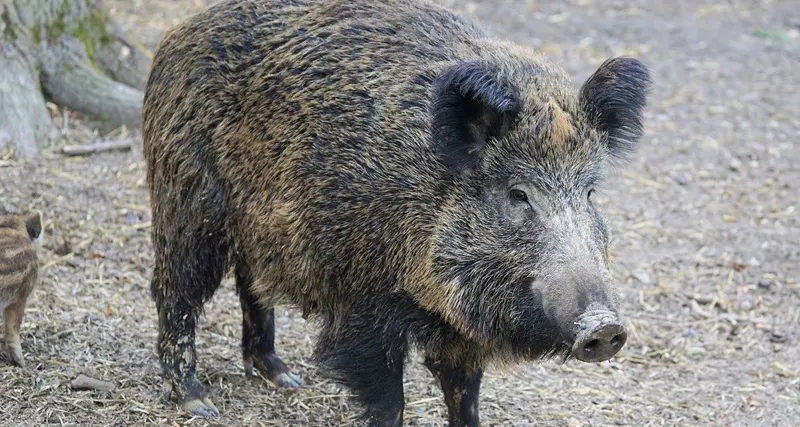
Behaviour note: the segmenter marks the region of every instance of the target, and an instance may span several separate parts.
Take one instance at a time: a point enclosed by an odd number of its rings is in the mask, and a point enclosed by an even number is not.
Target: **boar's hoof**
[[[624,327],[613,313],[604,311],[583,314],[575,323],[576,329],[576,339],[572,349],[572,355],[579,360],[586,362],[599,362],[607,360],[614,356],[624,345],[627,339],[627,333]]]
[[[8,345],[7,348],[7,353],[8,357],[12,363],[22,368],[26,366],[23,358],[21,346],[17,345]]]
[[[275,379],[270,380],[278,386],[284,388],[293,388],[300,387],[302,384],[300,377],[296,375],[289,372],[290,373],[280,373]]]
[[[182,408],[187,412],[200,417],[208,419],[209,418],[213,418],[219,415],[219,411],[211,401],[207,398],[203,398],[199,399],[190,399],[185,401]]]
[[[246,377],[253,377],[257,376],[255,373],[254,368],[270,380],[275,385],[282,388],[294,388],[302,386],[302,382],[299,376],[292,373],[279,357],[273,354],[262,357],[256,357],[246,356],[243,361]]]

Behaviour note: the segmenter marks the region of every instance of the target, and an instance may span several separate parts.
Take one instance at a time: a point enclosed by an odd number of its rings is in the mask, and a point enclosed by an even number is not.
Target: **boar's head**
[[[439,293],[442,315],[464,334],[489,348],[504,349],[515,357],[536,358],[558,355],[590,362],[607,360],[620,351],[628,336],[618,311],[618,298],[609,268],[609,227],[592,198],[608,166],[627,157],[643,134],[642,117],[651,80],[646,65],[633,58],[614,58],[603,63],[577,91],[571,89],[563,73],[531,60],[487,59],[457,63],[442,71],[433,84],[431,108],[431,137],[436,154],[446,169],[444,177],[448,184],[437,226],[431,265],[444,291]]]

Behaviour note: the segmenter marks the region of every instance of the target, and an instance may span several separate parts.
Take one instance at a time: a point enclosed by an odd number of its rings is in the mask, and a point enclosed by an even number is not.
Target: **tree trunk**
[[[138,44],[128,41],[100,5],[99,0],[0,0],[0,151],[12,151],[14,155],[22,157],[35,156],[53,128],[45,104],[45,100],[110,122],[115,125],[139,126],[144,89],[150,65],[152,54]]]

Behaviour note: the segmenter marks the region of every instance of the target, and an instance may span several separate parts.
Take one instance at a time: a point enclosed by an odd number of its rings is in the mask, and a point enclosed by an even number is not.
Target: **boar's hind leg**
[[[158,193],[170,187],[156,182],[153,215],[153,243],[155,259],[151,290],[158,314],[158,328],[157,351],[162,366],[166,400],[173,396],[182,402],[183,410],[205,418],[216,417],[220,413],[208,398],[206,391],[197,378],[197,356],[195,346],[195,333],[196,323],[205,302],[209,300],[219,286],[228,265],[229,245],[225,227],[224,200],[214,186],[203,180],[192,190],[178,197]]]
[[[435,353],[428,353],[425,358],[425,365],[439,382],[443,392],[449,416],[449,427],[476,427],[480,426],[479,415],[479,395],[481,382],[483,374],[483,368],[466,357],[462,360],[454,362],[444,359]]]
[[[274,307],[265,308],[260,305],[252,291],[253,280],[248,267],[244,262],[238,262],[235,271],[237,291],[239,295],[243,317],[242,330],[242,348],[245,371],[246,376],[254,376],[254,367],[276,385],[289,388],[301,386],[300,378],[292,373],[275,352],[275,332]]]

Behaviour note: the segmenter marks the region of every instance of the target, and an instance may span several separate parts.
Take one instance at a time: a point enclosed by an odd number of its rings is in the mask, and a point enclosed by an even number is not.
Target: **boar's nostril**
[[[597,362],[607,360],[617,353],[624,345],[627,339],[627,334],[624,327],[617,321],[607,318],[601,319],[582,319],[583,326],[590,326],[582,329],[577,333],[576,340],[573,346],[572,351],[573,356],[581,361],[592,362]]]
[[[594,339],[590,341],[583,347],[584,351],[590,353],[597,349],[597,348],[601,346],[600,340]]]

